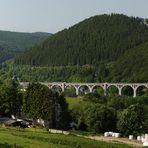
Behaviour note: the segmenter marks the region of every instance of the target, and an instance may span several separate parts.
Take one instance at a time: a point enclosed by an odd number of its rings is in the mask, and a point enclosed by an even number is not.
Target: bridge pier
[[[62,92],[66,91],[65,90],[65,84],[63,82],[61,86]]]
[[[103,89],[104,87],[104,96],[107,96],[107,83],[105,83]]]
[[[75,87],[76,91],[76,94],[78,97],[79,93],[79,87]]]
[[[137,95],[136,91],[137,89],[138,88],[133,88],[133,94],[134,92],[133,97],[136,97]]]
[[[89,88],[89,93],[92,93],[93,91],[93,87],[91,86],[87,87]]]
[[[122,88],[118,88],[119,92],[119,96],[122,96]]]

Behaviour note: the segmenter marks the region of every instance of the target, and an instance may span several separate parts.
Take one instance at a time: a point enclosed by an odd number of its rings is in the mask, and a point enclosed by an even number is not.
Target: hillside
[[[110,15],[105,15],[95,16],[85,20],[75,25],[56,34],[49,38],[39,46],[36,46],[32,49],[26,52],[22,55],[17,58],[16,61],[19,64],[25,64],[35,66],[56,66],[77,65],[81,66],[87,64],[92,65],[96,65],[102,62],[108,63],[114,61],[128,50],[135,47],[140,44],[148,40],[148,27],[144,23],[143,19],[125,16],[126,15],[115,14]]]
[[[20,80],[21,81],[46,81],[53,82],[57,81],[74,82],[144,82],[144,83],[148,82],[148,42],[141,44],[138,46],[127,51],[114,62],[106,63],[107,64],[101,63],[97,66],[84,65],[82,66],[67,66],[45,67],[33,67],[29,65],[25,65],[17,64],[13,61],[10,61],[2,65],[0,69],[0,79],[4,79],[8,77],[10,77],[17,76]]]
[[[45,40],[46,38],[50,36],[50,34],[48,33],[39,33],[41,32],[33,33],[24,33],[16,32],[4,31],[0,31],[0,63],[9,59],[13,57],[17,54],[35,45],[36,44],[38,44]]]
[[[0,68],[0,79],[5,79],[11,77],[17,76],[20,81],[48,81],[53,82],[57,81],[74,82],[148,82],[148,38],[148,27],[144,20],[140,18],[129,17],[124,15],[113,14],[111,15],[103,15],[92,17],[83,21],[68,29],[62,31],[56,34],[45,40],[42,44],[34,46],[29,50],[20,55],[13,60],[2,64]]]
[[[133,49],[131,49],[128,51],[121,57],[116,61],[111,71],[111,72],[110,76],[112,81],[117,82],[148,82],[148,42],[145,43],[140,45]]]

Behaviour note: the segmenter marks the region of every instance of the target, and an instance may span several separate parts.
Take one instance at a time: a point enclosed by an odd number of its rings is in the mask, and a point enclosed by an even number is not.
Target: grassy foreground
[[[54,134],[49,133],[44,129],[25,129],[7,128],[0,128],[0,147],[13,147],[15,146],[19,148],[42,148],[131,148],[130,146],[122,144],[113,144],[102,142],[92,140],[72,135]]]

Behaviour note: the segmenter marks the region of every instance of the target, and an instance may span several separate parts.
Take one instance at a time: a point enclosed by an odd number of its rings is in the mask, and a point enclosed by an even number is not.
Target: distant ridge
[[[5,61],[9,59],[14,57],[17,54],[35,45],[36,44],[38,44],[45,40],[45,39],[51,35],[50,33],[44,33],[40,32],[30,33],[19,32],[7,31],[0,31],[0,63]]]

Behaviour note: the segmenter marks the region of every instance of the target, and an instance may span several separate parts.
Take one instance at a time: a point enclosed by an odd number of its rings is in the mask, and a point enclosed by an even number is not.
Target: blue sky
[[[0,0],[0,30],[4,30],[24,32],[47,32],[54,33],[63,29],[71,26],[78,22],[83,20],[91,16],[96,15],[107,13],[107,14],[114,13],[121,13],[126,14],[130,16],[137,16],[141,17],[148,18],[148,0]]]

